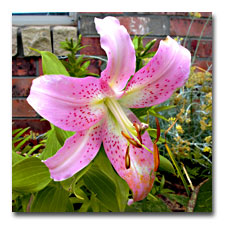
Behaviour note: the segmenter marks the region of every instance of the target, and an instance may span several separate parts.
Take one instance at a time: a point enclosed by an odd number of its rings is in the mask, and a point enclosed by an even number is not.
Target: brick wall
[[[82,33],[82,45],[90,45],[86,48],[81,50],[80,54],[105,56],[105,52],[101,49],[99,37],[95,30],[94,19],[96,17],[102,18],[109,15],[117,17],[122,25],[126,27],[132,38],[135,35],[147,35],[144,40],[145,43],[155,38],[159,39],[154,50],[157,50],[159,41],[169,35],[173,37],[179,36],[185,38],[191,23],[192,25],[186,42],[186,46],[191,52],[193,57],[200,37],[202,35],[196,55],[196,59],[194,64],[206,69],[212,64],[212,19],[208,20],[212,14],[208,12],[202,12],[201,17],[193,20],[189,13],[183,12],[155,12],[151,13],[143,12],[133,13],[113,12],[109,13],[105,12],[83,12],[78,14],[78,21],[72,26],[33,26],[13,27],[12,32],[12,106],[13,128],[17,128],[30,126],[33,131],[40,133],[47,131],[50,127],[48,121],[41,121],[41,117],[32,109],[26,101],[26,98],[29,94],[30,87],[33,79],[43,74],[41,67],[41,57],[27,47],[32,47],[41,50],[46,50],[54,52],[58,56],[66,54],[59,47],[59,42],[71,37],[75,38]],[[100,73],[101,61],[96,59],[92,59],[89,68],[92,72]],[[202,31],[205,26],[204,33]]]

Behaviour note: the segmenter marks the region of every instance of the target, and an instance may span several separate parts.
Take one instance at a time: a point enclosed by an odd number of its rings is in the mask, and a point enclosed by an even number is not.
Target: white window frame
[[[17,26],[36,25],[73,25],[76,23],[77,19],[77,13],[75,12],[69,12],[69,15],[28,15],[13,15],[12,18],[12,25]]]

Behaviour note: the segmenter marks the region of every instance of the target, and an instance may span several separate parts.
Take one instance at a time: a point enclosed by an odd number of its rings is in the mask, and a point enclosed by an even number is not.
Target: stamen
[[[125,159],[125,165],[126,169],[129,169],[130,167],[130,162],[129,149],[129,145],[128,145],[126,150]]]
[[[158,119],[155,117],[157,129],[157,137],[154,142],[153,145],[153,150],[154,166],[154,171],[156,172],[158,169],[160,162],[159,155],[158,146],[157,148],[157,143],[160,137],[160,127]]]
[[[129,136],[125,133],[122,131],[121,130],[121,134],[126,138],[129,143],[138,148],[142,148],[142,146],[136,141]]]
[[[137,133],[137,137],[141,144],[142,144],[142,140],[140,132],[141,130],[141,126],[140,128],[139,124],[135,123],[133,123],[133,125],[135,128]]]
[[[154,165],[154,171],[156,172],[158,169],[160,163],[159,154],[158,148],[156,143],[154,143],[153,146],[153,151]]]

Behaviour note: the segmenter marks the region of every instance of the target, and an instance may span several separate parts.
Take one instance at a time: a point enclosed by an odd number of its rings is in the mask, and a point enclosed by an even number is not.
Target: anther
[[[129,149],[129,145],[128,145],[126,150],[125,159],[125,165],[126,169],[129,169],[130,167],[130,162]]]
[[[158,169],[160,162],[159,153],[157,145],[157,143],[160,137],[160,127],[158,119],[155,116],[157,131],[157,137],[153,144],[153,150],[154,166],[154,171],[156,172]]]
[[[138,148],[142,148],[142,147],[138,142],[133,139],[128,135],[126,134],[122,131],[121,130],[121,134],[126,138],[129,143]]]
[[[141,144],[142,144],[142,140],[140,132],[141,130],[141,126],[140,128],[139,124],[135,123],[133,123],[133,125],[135,128],[137,133],[137,137]]]

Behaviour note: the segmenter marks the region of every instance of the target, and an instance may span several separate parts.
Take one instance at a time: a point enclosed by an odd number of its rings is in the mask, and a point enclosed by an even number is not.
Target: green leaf
[[[21,147],[31,138],[30,135],[26,137],[21,139],[20,143],[14,148],[13,147],[13,151],[15,151],[15,152],[19,150],[20,150]]]
[[[190,194],[190,191],[188,187],[187,183],[184,177],[178,164],[176,161],[174,156],[172,152],[167,144],[165,144],[166,149],[176,169],[178,174],[180,177],[182,181],[186,191],[189,197]]]
[[[50,52],[46,51],[41,51],[31,48],[33,50],[41,54],[42,58],[42,66],[43,72],[45,75],[50,74],[48,75],[55,74],[53,75],[59,74],[69,76],[69,74],[59,59],[55,55]]]
[[[194,210],[194,212],[212,212],[212,179],[209,179],[208,181],[201,185],[201,186],[198,193],[197,198],[196,204]]]
[[[154,111],[157,112],[168,110],[176,107],[175,105],[171,105],[167,106],[162,106],[156,107],[152,106],[154,107]]]
[[[147,130],[150,136],[156,139],[157,137],[157,129],[148,128]],[[160,136],[158,142],[156,143],[165,143],[165,139]]]
[[[63,146],[66,139],[72,136],[72,134],[73,136],[75,132],[70,131],[66,131],[59,128],[53,125],[54,126],[54,130],[57,138],[60,145]]]
[[[156,41],[156,39],[153,39],[153,40],[149,42],[145,45],[145,49],[141,56],[143,56],[152,48]]]
[[[91,205],[91,201],[88,199],[86,200],[85,200],[81,207],[78,211],[81,212],[88,212],[89,209]]]
[[[102,203],[105,207],[114,212],[119,212],[119,209],[116,196],[116,186],[113,182],[112,180],[99,170],[97,166],[92,166],[90,170],[83,176],[84,182],[88,189],[92,192],[96,194],[96,196]]]
[[[12,135],[14,135],[23,129],[21,128],[17,129],[12,130]]]
[[[139,49],[138,48],[138,36],[134,36],[133,41],[132,40],[135,50]]]
[[[124,211],[128,200],[129,191],[129,187],[127,183],[116,173],[111,164],[108,158],[105,153],[103,146],[100,149],[99,154],[98,154],[94,163],[95,164],[97,164],[100,170],[113,181],[116,187],[116,196],[118,204],[119,209],[120,211]]]
[[[91,200],[91,207],[94,213],[95,212],[99,212],[100,208],[98,200],[95,195],[96,194],[92,194],[91,197],[90,202]]]
[[[71,203],[69,199],[68,192],[67,192],[63,189],[59,183],[54,183],[54,185],[50,185],[48,186],[44,189],[37,193],[31,206],[31,212],[66,212],[69,208],[71,211]]]
[[[45,160],[50,157],[54,155],[61,147],[62,146],[59,142],[57,138],[56,133],[53,127],[50,131],[48,131],[47,135],[46,146],[42,153],[39,157],[40,159]]]
[[[51,180],[49,170],[44,163],[42,163],[39,159],[35,157],[31,157],[33,158],[28,158],[18,162],[12,168],[12,189],[13,191],[22,192],[36,192],[44,188]]]
[[[130,110],[139,118],[141,116],[143,116],[147,114],[147,110],[149,110],[149,107],[145,107],[147,108],[131,108]]]
[[[84,72],[90,64],[90,61],[87,61],[83,63],[81,67],[81,68]]]
[[[12,133],[17,135],[13,137],[12,143],[16,143],[18,141],[22,139],[18,139],[29,129],[31,128],[29,127],[23,129],[22,128],[20,129],[15,130],[18,132]]]
[[[73,189],[75,188],[77,183],[83,176],[91,167],[93,164],[94,163],[89,163],[87,166],[75,174],[71,177],[67,179],[60,182],[64,189],[68,191],[74,191]]]
[[[169,173],[175,174],[175,172],[174,168],[172,164],[168,159],[161,155],[159,156],[160,158],[160,162],[158,170],[161,171],[165,171]]]
[[[164,202],[163,200],[157,197],[150,194],[147,197],[148,201],[149,199],[148,203],[147,208],[149,212],[171,212],[171,211]]]
[[[155,110],[151,108],[148,112],[149,112],[149,114],[155,117],[162,119],[166,121],[167,121],[169,120],[160,114],[154,111]]]
[[[12,165],[16,164],[16,163],[25,159],[26,158],[22,156],[13,151],[12,152]]]
[[[174,194],[172,193],[163,193],[164,196],[168,198],[170,199],[168,200],[175,201],[180,204],[186,207],[188,203],[188,199],[189,199],[187,196]]]
[[[31,148],[27,154],[29,156],[39,148],[43,146],[43,144],[37,144],[39,145],[36,145],[32,148]]]
[[[171,212],[171,211],[167,206],[164,201],[156,196],[151,195],[153,194],[148,194],[147,198],[143,200],[138,202],[134,202],[131,206],[127,206],[126,211],[129,212]]]

